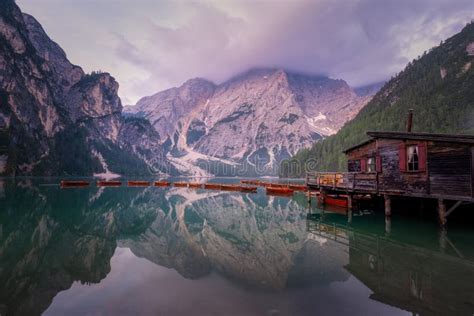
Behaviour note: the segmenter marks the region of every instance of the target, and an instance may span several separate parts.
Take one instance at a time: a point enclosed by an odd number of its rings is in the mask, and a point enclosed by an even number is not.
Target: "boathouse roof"
[[[347,153],[372,142],[379,138],[388,139],[416,140],[433,141],[439,142],[456,143],[461,143],[474,144],[474,135],[450,134],[421,133],[407,132],[398,132],[376,131],[370,131],[366,134],[372,138],[363,142],[351,147],[344,150],[343,152]]]

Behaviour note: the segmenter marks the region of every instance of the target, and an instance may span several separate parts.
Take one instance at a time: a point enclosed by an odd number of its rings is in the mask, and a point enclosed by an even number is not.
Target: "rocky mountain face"
[[[150,168],[163,169],[162,161],[153,166],[148,163],[160,152],[159,138],[148,122],[124,121],[121,114],[122,104],[117,94],[118,84],[110,74],[100,72],[87,74],[79,67],[70,63],[62,49],[48,37],[39,23],[31,16],[22,13],[13,0],[2,1],[2,9],[0,13],[0,138],[2,142],[0,149],[0,174],[15,175],[47,175],[68,174],[91,175],[95,173],[148,173]],[[146,142],[129,143],[127,130],[144,129],[155,136]]]
[[[205,79],[191,79],[178,88],[173,88],[142,99],[135,106],[126,108],[124,112],[149,119],[164,142],[168,158],[182,173],[199,174],[244,174],[255,173],[274,174],[274,169],[280,162],[325,136],[333,134],[346,122],[354,117],[359,111],[372,97],[372,93],[359,95],[342,80],[336,80],[321,76],[313,76],[291,72],[280,69],[251,69],[217,86]]]

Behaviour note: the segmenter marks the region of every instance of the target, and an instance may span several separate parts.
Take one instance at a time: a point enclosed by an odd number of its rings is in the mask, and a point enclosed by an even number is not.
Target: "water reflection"
[[[384,227],[384,220],[370,215],[353,214],[350,223],[345,213],[325,212],[322,218],[319,209],[307,220],[307,209],[304,195],[291,199],[254,194],[168,188],[95,188],[62,190],[55,186],[41,186],[38,180],[24,180],[17,182],[2,182],[0,189],[0,315],[93,313],[112,314],[233,314],[237,315],[288,314],[312,314],[316,311],[322,314],[402,314],[408,311],[423,314],[474,313],[473,253],[469,240],[473,235],[466,232],[439,234],[435,225],[393,222],[389,234]]]
[[[308,216],[308,231],[320,238],[331,240],[347,247],[349,252],[349,261],[345,269],[362,282],[373,292],[370,296],[371,299],[421,315],[450,315],[454,314],[471,315],[474,310],[474,252],[470,244],[472,235],[468,233],[458,236],[458,247],[450,239],[445,230],[439,231],[439,235],[433,234],[422,236],[427,230],[417,230],[420,226],[410,227],[399,227],[399,231],[395,233],[390,230],[385,229],[385,234],[377,233],[367,228],[364,221],[348,224],[343,222],[340,217],[334,214],[326,215],[316,214]],[[402,225],[407,223],[396,223]]]

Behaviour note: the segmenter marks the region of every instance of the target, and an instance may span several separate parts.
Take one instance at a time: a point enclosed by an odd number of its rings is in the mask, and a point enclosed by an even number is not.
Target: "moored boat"
[[[150,186],[150,182],[148,181],[138,181],[134,180],[136,181],[128,181],[128,186]]]
[[[184,182],[174,182],[173,185],[175,187],[188,187],[188,183]]]
[[[223,184],[220,186],[221,190],[228,191],[240,191],[241,186],[239,185],[227,184],[229,185]]]
[[[202,184],[201,183],[191,182],[189,184],[188,182],[188,187],[191,188],[202,188]]]
[[[257,185],[261,182],[258,180],[241,180],[240,183],[243,184]]]
[[[330,205],[346,208],[348,207],[348,200],[347,196],[341,195],[326,195],[323,197],[321,193],[318,197],[318,202]]]
[[[78,180],[80,181],[74,180],[62,180],[60,183],[60,187],[64,188],[81,187],[85,187],[89,186],[90,183],[88,181],[84,181]]]
[[[221,184],[213,183],[205,183],[204,185],[204,189],[219,190],[221,189]]]
[[[122,185],[121,181],[114,181],[100,180],[96,182],[96,186],[101,187],[117,187]]]
[[[295,191],[286,187],[278,187],[268,186],[270,187],[266,187],[266,193],[270,195],[280,195],[289,196],[293,195],[294,192]]]
[[[271,187],[278,188],[288,188],[288,185],[286,184],[272,183],[271,182],[269,186]]]
[[[245,192],[252,193],[256,193],[257,191],[257,187],[255,186],[240,186],[240,191]]]
[[[166,187],[170,185],[170,182],[166,181],[155,181],[154,184],[155,187]]]
[[[288,185],[288,187],[289,188],[296,191],[306,191],[307,189],[306,185],[299,185],[295,184],[292,184]]]

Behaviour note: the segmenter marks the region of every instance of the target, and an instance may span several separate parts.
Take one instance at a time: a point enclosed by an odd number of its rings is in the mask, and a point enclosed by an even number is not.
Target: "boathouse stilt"
[[[326,202],[326,191],[321,189],[320,192],[320,197],[319,199],[321,206],[324,206]]]
[[[446,205],[445,200],[441,199],[438,199],[438,212],[439,222],[442,227],[446,226],[447,222],[446,211]]]
[[[348,210],[351,211],[353,210],[353,198],[352,194],[349,194],[347,198],[348,201],[346,202],[348,202],[347,205]]]
[[[391,206],[391,197],[388,195],[384,195],[385,205],[385,216],[390,217],[392,213]]]
[[[439,230],[438,234],[439,240],[439,247],[441,252],[444,253],[446,252],[447,244],[447,230],[443,227]]]
[[[390,216],[386,216],[385,219],[385,231],[386,235],[390,235],[391,231],[392,224],[391,226],[391,224],[392,220],[391,222],[391,218]]]

